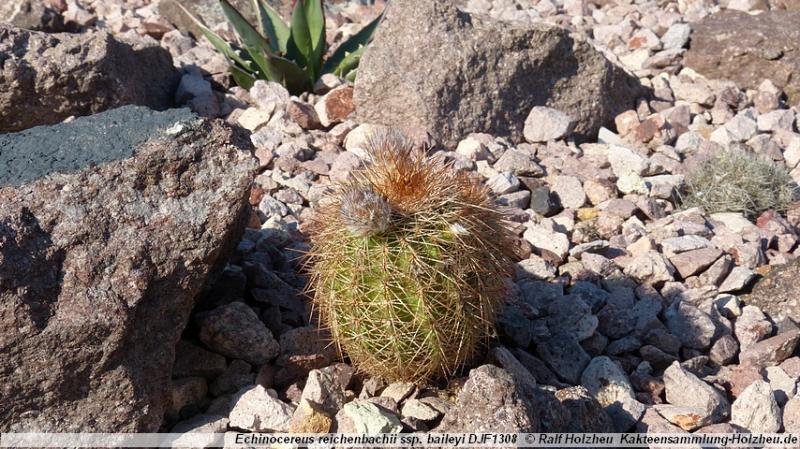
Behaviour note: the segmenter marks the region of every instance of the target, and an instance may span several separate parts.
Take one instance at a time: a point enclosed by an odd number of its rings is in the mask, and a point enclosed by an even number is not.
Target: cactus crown
[[[337,187],[329,201],[317,207],[311,230],[310,273],[315,305],[341,351],[347,354],[357,369],[387,380],[409,380],[418,382],[449,375],[472,358],[487,336],[491,335],[497,307],[502,301],[513,258],[513,236],[485,186],[436,157],[430,157],[400,132],[386,131],[375,134],[367,143],[368,162],[365,167],[354,171],[347,182]]]

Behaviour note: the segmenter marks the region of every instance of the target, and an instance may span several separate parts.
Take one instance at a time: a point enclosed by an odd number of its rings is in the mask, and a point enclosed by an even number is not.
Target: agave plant
[[[381,15],[343,43],[326,59],[327,48],[323,0],[296,0],[291,17],[291,21],[287,24],[265,0],[251,0],[259,21],[255,27],[227,0],[219,0],[222,10],[238,36],[238,42],[228,42],[180,5],[184,12],[195,22],[212,45],[228,59],[231,74],[236,83],[248,90],[256,80],[261,79],[282,83],[294,95],[310,90],[322,74],[331,73],[352,81],[355,77],[357,67],[365,47],[371,39],[374,31],[383,16]]]

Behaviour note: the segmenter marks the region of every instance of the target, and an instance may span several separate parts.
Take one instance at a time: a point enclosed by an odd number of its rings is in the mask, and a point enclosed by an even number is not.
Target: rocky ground
[[[800,432],[798,299],[800,203],[781,214],[770,210],[756,217],[683,208],[679,200],[687,173],[710,155],[730,147],[753,151],[783,165],[800,184],[800,3],[759,0],[597,1],[470,0],[459,4],[475,18],[468,27],[447,1],[429,5],[395,0],[354,86],[326,75],[312,93],[293,98],[278,84],[259,82],[248,91],[230,84],[225,61],[207,43],[189,37],[190,28],[166,1],[47,1],[25,12],[0,10],[14,26],[52,31],[81,31],[73,40],[95,40],[92,65],[98,72],[131,52],[116,41],[147,49],[150,70],[130,74],[130,93],[109,83],[81,85],[83,95],[62,105],[30,100],[26,82],[0,93],[0,131],[16,131],[30,127],[30,116],[12,116],[7,106],[27,97],[43,125],[129,103],[158,107],[158,87],[147,81],[157,67],[161,84],[176,88],[175,101],[200,114],[248,130],[258,167],[249,195],[249,223],[217,281],[196,302],[176,348],[173,368],[162,367],[161,376],[171,376],[160,430],[338,432],[490,431],[595,432]],[[361,163],[364,141],[377,124],[403,126],[417,141],[443,153],[457,168],[479,173],[509,212],[524,252],[487,358],[445,385],[384,384],[361,375],[339,357],[311,317],[299,255],[305,250],[304,223],[330,183],[342,180]],[[329,9],[328,41],[340,41],[378,14],[384,3],[333,2]],[[0,28],[0,62],[6,44],[69,52],[70,39]],[[205,0],[193,6],[223,33],[230,31]],[[26,78],[5,64],[4,80]],[[175,66],[159,64],[168,51]],[[171,184],[154,181],[156,191]]]

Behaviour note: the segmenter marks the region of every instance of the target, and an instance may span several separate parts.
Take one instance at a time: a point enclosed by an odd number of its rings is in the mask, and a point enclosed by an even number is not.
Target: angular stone
[[[796,330],[792,330],[761,341],[750,346],[740,353],[740,364],[747,364],[758,367],[765,367],[778,365],[793,354],[800,339],[800,331]]]
[[[526,119],[524,124],[523,135],[528,142],[537,143],[543,143],[564,138],[570,133],[575,124],[573,120],[566,114],[556,109],[539,106],[535,106],[531,110]]]
[[[774,398],[773,393],[768,383],[763,381],[757,381],[748,386],[744,391],[733,403],[731,413],[731,424],[738,425],[747,429],[753,433],[775,433],[781,428],[782,420],[781,411]]]
[[[0,4],[0,23],[4,23],[17,28],[39,31],[54,32],[63,31],[64,25],[64,18],[58,11],[51,7],[49,3],[41,0],[18,0],[6,2]]]
[[[536,348],[537,352],[541,358],[561,379],[572,384],[577,384],[584,369],[590,361],[590,357],[582,348],[573,334],[557,334],[542,339],[538,339],[536,343]]]
[[[353,428],[353,433],[369,434],[392,433],[399,433],[403,427],[399,420],[396,416],[389,412],[368,401],[357,399],[346,404],[342,410],[352,422]]]
[[[443,419],[441,425],[435,429],[439,432],[539,432],[541,423],[535,418],[539,412],[531,397],[533,386],[521,383],[505,370],[492,365],[484,365],[470,371],[469,378],[459,394],[457,404]]]
[[[773,325],[757,306],[747,305],[742,310],[741,314],[736,320],[734,326],[734,332],[739,343],[740,348],[743,350],[763,339],[771,334],[773,330]]]
[[[322,407],[302,398],[297,407],[294,411],[290,421],[288,432],[293,433],[330,433],[333,424],[333,420],[329,414],[324,411]]]
[[[555,393],[555,397],[564,407],[569,412],[570,418],[564,427],[559,431],[570,433],[610,433],[614,432],[614,427],[612,419],[603,407],[589,392],[586,388],[579,386],[560,389]]]
[[[40,431],[157,432],[164,413],[175,347],[186,324],[195,298],[210,276],[217,275],[241,238],[247,218],[247,199],[256,168],[246,138],[218,121],[201,120],[184,109],[157,113],[138,107],[125,107],[68,123],[32,129],[22,133],[0,135],[0,288],[0,325],[5,331],[0,334],[0,402],[0,428],[33,429]]]
[[[648,252],[629,260],[623,272],[638,282],[649,284],[656,284],[674,280],[674,268],[668,260],[664,256],[657,252],[653,251]]]
[[[632,79],[583,39],[574,39],[563,29],[543,24],[519,25],[461,12],[454,2],[421,2],[414,0],[401,0],[392,4],[360,64],[354,96],[358,119],[363,122],[422,127],[432,132],[438,141],[453,147],[470,132],[485,132],[521,141],[525,121],[534,106],[546,106],[563,112],[576,122],[574,132],[581,140],[596,134],[599,127],[624,110],[631,109],[639,88]],[[423,71],[417,70],[423,49],[428,68]],[[431,47],[431,41],[440,43]]]
[[[175,91],[181,78],[168,51],[154,44],[134,43],[130,44],[116,39],[106,32],[90,32],[83,34],[50,34],[0,26],[0,59],[5,61],[0,70],[0,85],[5,86],[0,92],[0,133],[17,131],[41,125],[58,123],[71,116],[84,116],[129,104],[146,106],[156,109],[166,109],[173,105]]]
[[[275,390],[268,390],[259,385],[240,390],[232,399],[233,408],[229,416],[230,426],[256,432],[287,432],[294,412],[294,407],[278,399]]]
[[[654,406],[654,408],[659,414],[672,423],[687,431],[692,431],[709,423],[710,417],[705,409],[694,407],[676,406],[668,404]]]
[[[665,313],[667,327],[673,335],[678,336],[684,346],[697,349],[704,349],[709,347],[716,330],[715,324],[708,315],[694,306],[683,301],[679,301],[671,306]]]
[[[669,257],[669,260],[684,280],[708,268],[723,254],[722,251],[716,248],[704,248],[685,252]]]
[[[732,270],[720,285],[718,291],[721,293],[735,292],[744,289],[756,276],[753,271],[745,267],[737,266],[732,269]]]
[[[664,371],[664,380],[667,403],[674,405],[698,408],[704,411],[711,417],[712,422],[718,422],[730,415],[730,404],[722,393],[683,368],[677,361]]]
[[[302,393],[301,399],[312,402],[320,406],[322,410],[331,416],[335,416],[345,403],[346,399],[343,387],[337,382],[333,375],[322,370],[315,369],[309,372],[309,375]]]
[[[635,425],[644,412],[645,406],[636,400],[633,389],[627,376],[623,370],[609,358],[604,355],[593,359],[581,375],[580,382],[605,409],[611,418],[616,432],[625,432]]]
[[[200,340],[214,351],[232,358],[242,359],[254,365],[262,365],[277,357],[281,348],[270,332],[252,309],[242,302],[234,302],[219,307],[211,311],[199,314],[196,319],[200,327],[199,336]]]
[[[571,176],[557,176],[552,186],[552,190],[558,197],[561,205],[566,208],[576,209],[582,207],[586,201],[586,195],[578,178]]]

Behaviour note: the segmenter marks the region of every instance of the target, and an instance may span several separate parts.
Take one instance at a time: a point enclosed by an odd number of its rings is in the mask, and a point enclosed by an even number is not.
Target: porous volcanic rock
[[[59,33],[49,34],[0,25],[0,87],[0,132],[15,132],[35,126],[57,123],[71,116],[84,116],[128,104],[135,104],[161,110],[172,106],[180,75],[174,66],[169,52],[154,42],[139,41],[126,43],[102,31],[80,34]]]
[[[736,82],[742,88],[756,88],[767,78],[787,94],[790,104],[797,105],[800,101],[800,77],[796,76],[800,68],[800,11],[767,11],[756,15],[734,10],[723,10],[694,24],[690,50],[686,53],[684,61],[686,65],[709,78],[722,79],[729,79]]]
[[[428,129],[438,141],[452,147],[469,132],[485,132],[522,141],[525,121],[534,106],[546,106],[563,112],[577,124],[573,132],[579,139],[595,135],[600,127],[622,111],[631,108],[640,89],[636,80],[606,58],[588,42],[559,27],[543,24],[525,24],[500,21],[459,11],[454,0],[437,1],[395,0],[388,8],[386,16],[360,63],[354,94],[357,119],[364,122]]]
[[[155,112],[142,107],[128,106],[65,124],[34,128],[20,133],[0,135],[0,166],[25,167],[12,161],[21,159],[82,160],[82,165],[38,165],[25,177],[0,174],[0,329],[0,431],[37,431],[157,432],[165,410],[176,344],[187,322],[195,298],[211,276],[219,272],[244,231],[247,214],[247,200],[256,165],[246,139],[220,121],[203,120],[184,110]]]
[[[771,317],[773,321],[778,322],[785,318],[789,318],[796,323],[800,323],[800,286],[797,281],[800,277],[800,259],[781,267],[773,268],[768,275],[754,286],[751,294],[743,296],[742,299],[748,304],[757,306]]]

